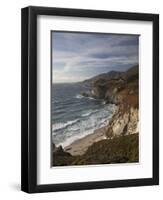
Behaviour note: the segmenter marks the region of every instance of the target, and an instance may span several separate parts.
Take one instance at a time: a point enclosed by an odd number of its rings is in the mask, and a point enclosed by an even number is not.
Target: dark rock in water
[[[89,97],[90,95],[90,93],[88,92],[81,92],[81,95],[85,97]]]

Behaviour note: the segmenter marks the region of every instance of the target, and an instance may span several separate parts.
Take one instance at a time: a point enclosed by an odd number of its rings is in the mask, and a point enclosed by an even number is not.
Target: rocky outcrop
[[[53,155],[56,156],[71,156],[71,154],[67,152],[66,153],[61,145],[57,147],[53,144]]]
[[[118,109],[117,110],[109,124],[106,133],[106,137],[110,138],[118,136],[127,135],[131,134],[138,133],[138,124],[139,118],[138,120],[139,114],[138,116],[139,111],[138,98],[139,89],[138,72],[138,66],[134,66],[125,72],[117,72],[117,76],[115,72],[113,77],[109,76],[109,74],[103,76],[101,75],[97,77],[90,79],[94,82],[91,83],[91,94],[94,98],[103,99],[108,103],[116,104]],[[113,72],[110,73],[113,74]],[[109,77],[108,79],[106,78]]]
[[[53,151],[53,166],[77,165],[100,164],[136,162],[140,161],[139,160],[139,120],[139,87],[138,66],[134,66],[125,72],[110,72],[106,74],[102,74],[84,82],[88,86],[89,84],[89,91],[80,94],[86,97],[92,97],[100,99],[104,99],[106,103],[116,104],[117,108],[112,118],[109,123],[105,128],[104,134],[105,138],[92,144],[83,155],[72,155],[64,150],[62,146],[56,147],[54,144]]]
[[[138,133],[138,108],[136,108],[130,107],[127,111],[119,112],[120,108],[118,110],[113,117],[108,126],[108,128],[106,132],[106,136],[109,138],[115,137],[118,136],[128,135]]]

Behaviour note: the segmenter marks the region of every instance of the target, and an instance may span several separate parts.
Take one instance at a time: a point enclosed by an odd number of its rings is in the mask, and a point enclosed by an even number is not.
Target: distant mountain
[[[130,68],[126,71],[125,72],[115,71],[109,71],[111,72],[101,74],[91,78],[84,81],[83,82],[84,84],[88,85],[92,86],[91,85],[96,83],[96,82],[101,80],[101,82],[104,81],[104,82],[106,81],[119,79],[126,80],[130,77],[131,77],[138,74],[138,65],[136,66],[134,66]]]
[[[114,71],[109,71],[111,72],[101,74],[91,78],[84,81],[82,82],[88,85],[90,84],[90,85],[101,79],[105,80],[103,81],[114,79],[120,79],[118,78],[123,77],[124,72]]]
[[[107,73],[101,74],[83,82],[88,88],[87,92],[80,93],[84,96],[90,96],[94,98],[103,99],[105,99],[107,103],[108,102],[115,104],[119,104],[124,98],[129,99],[126,97],[128,93],[136,94],[134,95],[138,96],[139,75],[139,69],[138,65],[130,68],[126,71],[124,72],[120,72],[112,71]],[[135,104],[137,104],[137,101],[135,101]]]

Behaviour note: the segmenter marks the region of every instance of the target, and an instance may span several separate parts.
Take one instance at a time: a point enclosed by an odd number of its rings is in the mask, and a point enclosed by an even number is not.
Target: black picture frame
[[[21,78],[22,76],[21,85],[21,96],[22,100],[21,107],[21,190],[30,193],[64,191],[73,190],[94,189],[107,188],[124,187],[136,186],[159,185],[159,14],[132,13],[124,12],[103,11],[95,10],[69,9],[63,8],[38,7],[30,6],[30,7],[22,8],[21,15]],[[91,18],[116,19],[146,21],[151,21],[153,24],[153,178],[145,178],[125,180],[102,181],[90,182],[85,182],[39,185],[37,183],[37,15],[65,16]]]

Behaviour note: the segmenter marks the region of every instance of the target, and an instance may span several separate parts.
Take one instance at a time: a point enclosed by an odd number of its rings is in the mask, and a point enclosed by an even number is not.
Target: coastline
[[[64,146],[64,151],[69,153],[73,156],[79,155],[83,155],[91,145],[99,141],[107,139],[106,134],[105,135],[108,125],[105,126],[95,130],[93,133],[86,136],[84,136],[84,137],[74,141],[74,142],[69,145],[65,147]]]
[[[106,104],[112,104],[116,105],[116,110],[113,114],[108,123],[101,128],[97,129],[92,133],[81,138],[76,138],[76,140],[70,144],[63,147],[63,145],[57,146],[56,147],[54,143],[53,160],[53,166],[77,165],[100,164],[123,163],[130,163],[139,161],[139,99],[139,93],[138,80],[139,76],[138,71],[138,66],[134,66],[124,73],[122,78],[121,75],[123,74],[118,75],[114,78],[112,73],[111,78],[103,79],[101,80],[98,76],[98,80],[96,77],[93,79],[96,79],[91,87],[91,93],[86,95],[90,95],[97,99],[101,99],[105,100]]]
[[[64,147],[64,151],[69,153],[73,156],[83,155],[87,150],[87,149],[95,143],[100,141],[103,140],[107,140],[113,137],[108,137],[107,134],[108,129],[111,122],[112,121],[114,120],[115,116],[116,116],[119,109],[119,107],[118,105],[114,105],[116,106],[114,112],[106,125],[102,127],[95,130],[94,131],[93,133],[86,135],[81,138],[78,139],[74,141],[70,144]]]

